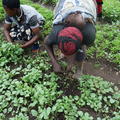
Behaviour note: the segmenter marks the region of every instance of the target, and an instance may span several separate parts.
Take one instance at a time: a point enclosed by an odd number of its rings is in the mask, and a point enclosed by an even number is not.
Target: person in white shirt
[[[27,5],[20,5],[20,1],[18,0],[2,0],[2,2],[4,9],[6,13],[6,16],[4,26],[4,31],[6,39],[9,42],[15,42],[19,41],[19,43],[22,43],[21,46],[23,48],[31,47],[33,51],[39,49],[39,44],[38,44],[40,33],[41,30],[45,20],[43,16],[32,7]]]
[[[52,61],[53,66],[53,70],[56,72],[62,72],[61,66],[58,64],[55,56],[54,53],[53,45],[58,45],[58,47],[67,59],[69,64],[67,67],[67,71],[71,70],[72,66],[76,64],[78,68],[76,73],[75,77],[79,77],[82,74],[83,62],[85,58],[85,55],[83,50],[82,47],[86,45],[87,46],[89,46],[93,44],[95,40],[96,32],[95,26],[97,13],[96,12],[96,1],[94,0],[59,0],[55,8],[54,13],[53,27],[51,32],[48,37],[44,40],[45,46]]]

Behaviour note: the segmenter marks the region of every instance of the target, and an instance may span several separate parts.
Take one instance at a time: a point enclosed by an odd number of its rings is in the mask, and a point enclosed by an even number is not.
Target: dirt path
[[[104,64],[105,63],[99,64],[96,63],[92,60],[88,60],[90,61],[86,61],[84,65],[84,68],[83,73],[86,74],[97,76],[99,76],[110,82],[116,83],[114,84],[117,85],[120,89],[120,71],[118,71],[114,70],[112,66]]]

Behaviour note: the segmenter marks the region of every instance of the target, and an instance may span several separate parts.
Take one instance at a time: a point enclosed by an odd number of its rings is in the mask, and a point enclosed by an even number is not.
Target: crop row
[[[17,45],[13,45],[9,43],[3,42],[1,40],[0,51],[0,62],[1,60],[0,69],[0,119],[2,120],[6,119],[13,120],[34,120],[32,119],[41,120],[51,120],[56,119],[60,117],[67,120],[77,120],[78,118],[82,120],[94,120],[92,119],[101,120],[116,120],[120,118],[120,92],[117,87],[113,84],[103,80],[102,78],[86,75],[88,76],[84,76],[77,80],[73,79],[67,74],[63,76],[53,73],[52,70],[50,63],[49,65],[50,60],[48,56],[46,51],[41,52],[35,57],[30,56],[24,54],[23,50]],[[67,94],[66,95],[66,91],[70,91],[72,88],[71,93]],[[71,88],[70,83],[76,85]],[[73,90],[78,92],[72,94],[72,89]],[[96,115],[92,117],[91,111]],[[84,110],[87,109],[87,111]]]

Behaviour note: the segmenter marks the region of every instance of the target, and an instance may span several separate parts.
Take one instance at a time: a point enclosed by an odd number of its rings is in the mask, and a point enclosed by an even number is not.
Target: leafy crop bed
[[[0,0],[0,21],[1,23],[4,18],[4,11],[2,7],[2,0]]]
[[[94,46],[90,48],[89,47],[88,54],[89,56],[95,59],[101,59],[105,60],[105,59],[110,62],[117,64],[118,69],[120,66],[120,28],[119,30],[120,26],[120,25],[111,24],[113,25],[107,24],[100,24],[102,25],[98,25],[96,26],[97,30],[96,40]]]
[[[94,120],[92,119],[101,120],[118,120],[120,117],[120,92],[117,87],[116,87],[111,83],[105,81],[101,78],[92,76],[84,76],[78,80],[72,79],[71,74],[64,73],[64,75],[58,75],[52,72],[51,66],[49,63],[49,59],[46,51],[40,52],[38,56],[34,57],[34,56],[25,55],[22,49],[17,45],[13,45],[10,43],[6,43],[1,41],[0,48],[0,119],[5,120],[3,119],[18,120],[45,120],[43,119],[50,120],[56,119],[61,120],[61,119],[72,120],[78,120],[76,119],[85,120]],[[1,40],[3,38],[1,35]]]
[[[46,51],[41,51],[37,56],[31,55],[26,55],[22,49],[17,45],[13,45],[9,43],[4,42],[2,32],[0,32],[0,120],[120,120],[120,91],[115,85],[104,80],[102,78],[86,75],[77,80],[72,78],[73,73],[69,73],[64,72],[63,74],[56,74],[54,73],[50,64],[50,60]],[[119,43],[120,39],[119,24],[114,24],[110,25],[108,24],[102,25],[97,25],[97,39],[94,47],[91,47],[88,52],[89,56],[100,59],[100,58],[104,58],[110,62],[113,62],[118,65],[120,64],[120,60],[119,51],[120,50]],[[53,15],[51,11],[36,4],[35,4],[28,0],[20,0],[24,3],[35,7],[46,19],[46,23],[45,27],[43,31],[43,38],[48,34],[51,28],[52,21]],[[65,63],[63,62],[60,64],[65,68]],[[0,11],[4,12],[3,11],[0,6]]]
[[[108,1],[110,0],[104,0],[103,3],[104,1],[103,8],[103,14],[105,21],[110,22],[108,23],[116,22],[116,21],[120,22],[120,0],[114,0]]]

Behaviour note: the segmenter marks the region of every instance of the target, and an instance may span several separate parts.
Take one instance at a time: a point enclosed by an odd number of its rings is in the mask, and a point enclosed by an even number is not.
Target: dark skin
[[[39,40],[39,37],[40,29],[41,28],[37,27],[33,29],[32,30],[32,31],[34,35],[34,37],[32,39],[25,43],[21,45],[22,48],[26,48],[33,44],[35,41]],[[5,7],[5,9],[4,7],[5,11],[7,14],[8,15],[12,17],[13,16],[19,16],[20,14],[20,9],[19,8],[15,8],[11,9]],[[9,42],[13,42],[9,34],[9,31],[11,27],[11,24],[4,24],[4,33],[7,41]]]
[[[53,45],[47,45],[47,43],[48,37],[46,37],[44,41],[45,45],[45,47],[51,59],[53,66],[53,70],[56,72],[61,72],[62,71],[60,65],[58,64],[54,54],[53,47]]]
[[[53,70],[56,72],[62,72],[61,66],[59,65],[55,57],[53,49],[53,45],[49,45],[47,44],[48,38],[47,36],[45,39],[45,41],[44,39],[46,49],[51,59],[53,66]],[[75,14],[72,14],[68,16],[66,22],[68,22],[70,24],[76,23],[76,25],[78,25],[82,27],[84,26],[85,22],[80,14],[79,15]],[[65,57],[70,57],[68,56],[67,56]]]
[[[44,41],[45,45],[45,47],[51,59],[53,66],[54,73],[55,72],[62,72],[61,66],[59,65],[54,54],[53,45],[54,44],[50,45],[46,44],[48,43],[47,40],[48,42],[48,37],[46,37]],[[66,19],[65,22],[69,24],[70,27],[70,25],[79,26],[80,28],[84,27],[85,23],[85,22],[83,18],[79,12],[79,14],[77,13],[69,15]],[[78,63],[80,62],[75,61],[75,56],[76,52],[75,54],[70,56],[66,56],[66,57],[68,60],[69,66],[68,64],[67,70],[70,71],[73,65],[73,64],[77,64],[77,65],[80,69],[77,70],[77,76],[82,73],[80,72],[83,67],[83,63]],[[96,3],[96,0],[94,0],[92,1],[96,4],[94,5],[98,5]]]

